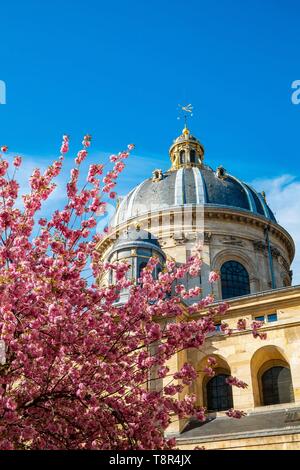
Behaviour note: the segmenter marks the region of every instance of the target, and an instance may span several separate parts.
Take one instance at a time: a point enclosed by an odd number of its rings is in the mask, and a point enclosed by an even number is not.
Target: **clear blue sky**
[[[176,120],[178,103],[193,103],[195,111],[191,128],[205,146],[207,163],[214,167],[220,163],[232,173],[248,181],[277,178],[284,174],[299,176],[300,158],[300,106],[291,104],[291,83],[300,77],[299,23],[300,5],[297,0],[217,0],[213,2],[199,0],[117,1],[87,0],[13,1],[1,3],[0,80],[5,80],[7,88],[7,104],[0,106],[0,142],[9,146],[14,151],[33,156],[37,161],[56,154],[62,133],[68,133],[74,143],[74,150],[85,132],[93,134],[93,149],[98,152],[120,151],[128,142],[135,142],[137,158],[124,175],[123,191],[149,174],[154,167],[167,168],[169,163],[167,150],[172,140],[181,131],[182,124]]]
[[[122,147],[129,141],[136,142],[138,155],[159,157],[165,155],[172,138],[178,133],[179,124],[176,120],[177,103],[193,102],[196,116],[191,127],[204,143],[208,159],[212,164],[221,162],[248,179],[258,175],[278,175],[285,171],[289,173],[299,172],[299,148],[300,106],[291,105],[290,82],[300,78],[299,24],[300,8],[299,1],[258,0],[246,1],[219,0],[212,2],[198,0],[110,1],[92,0],[52,1],[14,1],[1,3],[0,79],[5,80],[7,87],[7,105],[0,107],[1,141],[20,151],[36,155],[54,153],[63,132],[68,132],[76,141],[85,131],[94,135],[94,149],[109,151]]]

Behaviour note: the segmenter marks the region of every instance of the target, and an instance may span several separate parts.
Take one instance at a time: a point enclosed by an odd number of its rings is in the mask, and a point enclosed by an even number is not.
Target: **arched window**
[[[192,163],[196,163],[196,154],[195,150],[191,150],[190,153],[190,162]]]
[[[262,405],[271,405],[285,403],[289,403],[294,401],[294,397],[292,381],[291,375],[290,371],[288,367],[279,366],[275,366],[270,368],[264,372],[261,378],[262,392]]]
[[[233,406],[232,389],[230,385],[227,384],[226,379],[229,375],[227,374],[219,374],[212,378],[208,381],[206,386],[207,398],[207,407],[208,411],[220,411],[227,410],[234,407]]]
[[[180,152],[180,164],[184,164],[185,162],[185,151],[183,150],[181,151]]]
[[[246,295],[250,293],[250,287],[249,276],[247,271],[242,264],[236,261],[227,261],[222,265],[221,270],[221,278],[222,294],[222,298],[225,299],[239,296]]]

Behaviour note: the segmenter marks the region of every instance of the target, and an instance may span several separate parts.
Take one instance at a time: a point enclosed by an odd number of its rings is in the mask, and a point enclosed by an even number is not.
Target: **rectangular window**
[[[269,322],[273,322],[277,321],[277,313],[275,313],[267,315],[267,321]]]
[[[255,320],[258,321],[265,321],[265,319],[263,315],[255,317]]]

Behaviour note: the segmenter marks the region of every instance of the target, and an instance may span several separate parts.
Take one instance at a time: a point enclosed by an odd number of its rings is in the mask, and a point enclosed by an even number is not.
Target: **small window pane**
[[[264,316],[259,316],[255,317],[255,320],[258,321],[263,321],[263,323],[265,319]]]
[[[207,389],[207,409],[210,411],[220,411],[227,410],[233,407],[232,388],[227,384],[226,380],[228,376],[227,374],[219,374],[208,381],[206,391]]]
[[[270,322],[276,322],[277,320],[277,314],[275,313],[273,314],[271,314],[267,315],[267,321]]]
[[[137,250],[137,254],[142,256],[151,257],[151,251],[150,249],[142,248],[138,248]]]

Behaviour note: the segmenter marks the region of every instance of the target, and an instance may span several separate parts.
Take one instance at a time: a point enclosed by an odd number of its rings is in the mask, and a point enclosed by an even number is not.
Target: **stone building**
[[[222,334],[217,321],[215,333],[209,337],[202,351],[192,350],[180,354],[170,362],[169,366],[175,372],[184,361],[192,362],[199,371],[209,355],[217,358],[216,376],[210,379],[200,374],[197,382],[190,391],[195,392],[199,404],[208,407],[208,421],[204,424],[173,421],[168,434],[177,436],[179,446],[185,450],[202,444],[208,449],[300,449],[300,286],[292,286],[292,273],[290,268],[295,252],[294,242],[286,230],[278,224],[264,194],[229,173],[221,166],[214,170],[204,162],[204,146],[185,128],[170,148],[171,168],[166,172],[156,168],[151,177],[139,184],[120,202],[111,224],[110,233],[98,246],[104,259],[114,260],[126,258],[130,260],[132,278],[137,278],[150,256],[155,255],[160,259],[156,276],[167,258],[173,258],[178,264],[186,261],[196,240],[203,244],[203,265],[201,276],[184,280],[189,288],[200,284],[203,297],[212,291],[207,277],[211,270],[220,271],[221,279],[212,287],[216,302],[226,298],[231,308],[222,320],[234,327],[240,318],[265,321],[262,331],[267,331],[267,340],[253,339],[250,330],[234,333],[230,336]],[[249,384],[246,390],[229,387],[226,382],[227,375],[233,375]],[[229,419],[223,411],[232,407],[246,411],[248,415],[240,420]],[[101,282],[111,282],[108,277]],[[206,314],[200,311],[196,316]]]

